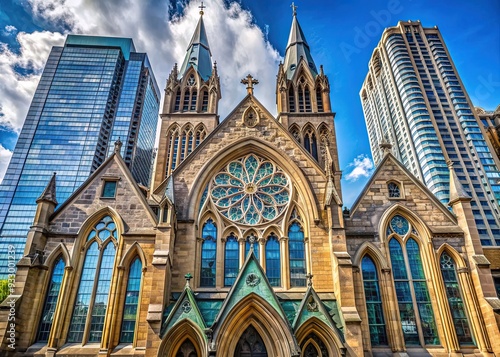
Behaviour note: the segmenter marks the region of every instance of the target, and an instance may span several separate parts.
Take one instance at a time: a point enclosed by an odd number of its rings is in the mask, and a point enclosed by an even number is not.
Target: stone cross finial
[[[293,12],[293,16],[296,16],[297,12],[298,5],[297,7],[294,3],[293,1],[291,5],[290,7],[291,7]]]
[[[313,275],[311,273],[307,273],[309,274],[306,274],[307,282],[308,280],[307,284],[308,286],[312,286],[312,281]]]
[[[120,155],[121,147],[122,147],[122,143],[120,139],[120,136],[117,141],[114,144],[114,152],[118,155]]]
[[[203,9],[207,7],[205,6],[204,5],[202,0],[200,7],[199,5],[200,11],[200,15],[203,15],[204,13]]]
[[[194,277],[190,274],[192,273],[188,273],[184,276],[186,280],[186,287],[189,287],[190,285],[190,280]]]
[[[253,78],[249,73],[246,77],[241,80],[241,81],[242,84],[246,84],[247,93],[251,95],[253,95],[253,86],[259,83],[259,81],[258,80]]]

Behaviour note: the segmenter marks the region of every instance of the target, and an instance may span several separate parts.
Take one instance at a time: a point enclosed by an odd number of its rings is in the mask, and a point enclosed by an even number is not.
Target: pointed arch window
[[[362,260],[362,270],[363,284],[367,311],[370,336],[372,346],[387,345],[388,343],[383,312],[378,276],[375,264],[371,258],[367,255],[365,255]]]
[[[212,219],[208,219],[204,225],[202,231],[202,240],[203,238],[201,253],[201,262],[200,287],[215,287],[216,281],[216,264],[217,232],[217,228]]]
[[[290,225],[288,231],[289,256],[290,274],[290,283],[291,287],[306,287],[306,270],[305,247],[304,232],[301,224],[297,221],[293,221]]]
[[[186,88],[184,92],[183,107],[183,112],[185,112],[189,110],[190,98],[190,92],[189,88]]]
[[[321,88],[318,86],[316,89],[316,97],[318,112],[324,112],[323,101]]]
[[[204,127],[202,125],[201,127],[198,127],[197,131],[196,129],[195,146],[196,148],[204,139],[206,135],[206,132]]]
[[[68,342],[97,342],[101,341],[107,307],[109,291],[113,269],[115,254],[115,246],[117,238],[117,233],[116,226],[111,217],[106,216],[97,224],[87,237],[87,241],[93,241],[86,251],[84,263],[74,307],[67,339]],[[99,249],[98,243],[103,244],[103,249]]]
[[[235,351],[234,356],[245,357],[268,357],[266,347],[262,339],[262,338],[251,324],[243,333],[238,342]]]
[[[474,345],[472,334],[467,317],[457,276],[455,263],[447,252],[443,252],[440,259],[440,266],[450,309],[456,332],[460,345]]]
[[[174,134],[172,145],[172,158],[171,171],[172,171],[176,168],[177,164],[178,155],[179,147],[179,133],[176,131]]]
[[[254,241],[253,247],[255,258],[256,256],[257,261],[260,261],[260,245],[258,241],[257,237],[253,236],[255,240]],[[250,236],[246,238],[245,245],[245,259],[246,259],[250,250],[251,243],[250,242]]]
[[[181,153],[180,162],[181,162],[188,156],[191,151],[192,148],[193,136],[192,128],[189,126],[183,130],[183,133],[181,142],[181,146],[180,155]]]
[[[197,97],[197,90],[195,89],[193,89],[191,93],[190,107],[189,110],[192,111],[196,111]]]
[[[52,325],[53,319],[60,290],[64,273],[65,264],[62,255],[55,262],[49,283],[41,319],[39,326],[37,338],[37,342],[47,342]]]
[[[309,128],[305,131],[304,136],[304,146],[307,151],[317,160],[318,160],[318,154],[316,136],[313,129]]]
[[[294,91],[292,85],[289,89],[288,93],[289,107],[289,112],[295,112],[296,110],[295,100],[295,96]]]
[[[224,269],[224,286],[232,286],[238,274],[239,268],[239,244],[235,235],[232,232],[227,238],[225,244]]]
[[[266,274],[268,279],[271,286],[281,286],[281,270],[280,247],[279,240],[277,236],[273,233],[271,233],[267,240],[265,249],[266,261]]]
[[[206,112],[208,111],[208,107],[209,97],[208,92],[207,90],[203,90],[202,95],[202,103],[201,110],[202,112]]]
[[[130,267],[124,305],[122,323],[120,338],[120,343],[132,343],[133,341],[136,322],[139,299],[142,273],[142,263],[139,257],[136,257],[133,261]]]
[[[404,338],[407,345],[439,345],[439,340],[427,284],[424,273],[418,244],[413,236],[415,231],[404,217],[397,215],[391,219],[387,232],[391,238],[389,242],[389,248],[395,286]],[[402,241],[407,238],[406,245],[402,246],[398,238]]]
[[[301,347],[304,351],[303,357],[329,357],[328,350],[324,342],[314,333],[310,333],[305,339]]]
[[[309,87],[306,85],[304,88],[304,104],[305,112],[310,112],[312,111],[311,104],[311,97]]]
[[[186,339],[180,347],[175,356],[178,357],[198,357],[196,350],[192,342],[188,339]]]
[[[174,112],[178,112],[180,110],[181,92],[180,88],[178,88],[176,92],[175,100],[174,105]]]

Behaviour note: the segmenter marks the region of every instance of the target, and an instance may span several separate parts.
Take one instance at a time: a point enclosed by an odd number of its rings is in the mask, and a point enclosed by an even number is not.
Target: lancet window
[[[202,233],[201,265],[201,275],[200,286],[205,287],[215,287],[216,279],[216,262],[217,240],[217,228],[212,219],[208,219],[203,226]]]
[[[78,342],[82,343],[91,342],[101,342],[107,308],[109,290],[113,271],[113,267],[118,236],[116,226],[111,217],[105,216],[91,231],[87,237],[87,242],[88,246],[86,250],[83,268],[81,275],[67,339],[68,342]],[[100,244],[103,248],[98,248]]]
[[[41,319],[38,330],[37,341],[40,342],[47,342],[50,332],[52,325],[53,319],[60,290],[64,273],[65,264],[61,255],[55,262],[54,266],[49,283],[46,297]]]
[[[306,268],[305,245],[305,240],[304,231],[299,217],[295,211],[293,212],[291,222],[288,228],[289,259],[290,273],[290,287],[306,287]]]
[[[416,240],[415,230],[411,226],[408,220],[400,215],[395,215],[391,220],[387,230],[387,234],[389,241],[389,249],[395,286],[404,338],[407,345],[439,345],[439,340],[435,320],[426,279],[423,268],[419,245]],[[407,242],[403,245],[401,242]]]
[[[225,245],[224,266],[224,286],[232,286],[238,274],[239,268],[239,244],[236,236],[232,232],[226,239]]]
[[[133,261],[130,266],[126,292],[125,297],[121,329],[120,338],[120,342],[125,343],[129,343],[133,342],[134,335],[137,316],[142,274],[142,264],[140,259],[137,256]]]
[[[268,238],[265,246],[266,264],[266,274],[268,279],[271,286],[281,286],[281,268],[280,249],[280,245],[278,237],[273,233],[271,233]]]

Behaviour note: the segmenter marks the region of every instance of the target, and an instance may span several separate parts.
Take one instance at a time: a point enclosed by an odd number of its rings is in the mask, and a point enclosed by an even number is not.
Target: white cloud
[[[6,44],[0,42],[0,125],[9,128],[14,131],[19,132],[23,124],[33,95],[39,80],[39,77],[52,46],[64,44],[64,37],[60,34],[46,31],[29,33],[21,32],[16,37],[20,45],[19,53],[15,53],[10,50]],[[20,69],[29,73],[25,75],[20,74]]]
[[[168,21],[168,11],[169,1],[149,0],[145,1],[133,0],[109,0],[104,2],[99,0],[30,0],[35,17],[42,21],[59,24],[69,32],[95,35],[129,37],[133,38],[137,51],[147,52],[152,64],[159,86],[163,90],[167,76],[177,61],[180,67],[199,18],[199,1],[190,1],[181,17]],[[224,0],[212,0],[205,10],[204,20],[213,60],[217,61],[219,74],[221,81],[222,99],[218,108],[223,119],[246,94],[245,88],[239,81],[250,72],[261,84],[255,89],[255,95],[271,112],[275,112],[275,80],[280,59],[278,52],[267,43],[261,29],[252,23],[252,15],[241,7],[239,3],[233,2],[226,6]]]
[[[374,165],[372,161],[368,156],[362,154],[354,158],[353,162],[348,165],[348,168],[353,168],[350,173],[347,174],[345,178],[346,180],[354,182],[355,181],[362,177],[369,177],[373,171]]]
[[[0,183],[1,183],[3,179],[6,172],[6,170],[12,156],[12,151],[5,149],[0,143]]]
[[[17,28],[14,26],[10,25],[6,25],[4,29],[4,33],[5,35],[9,35],[15,32],[17,32]]]

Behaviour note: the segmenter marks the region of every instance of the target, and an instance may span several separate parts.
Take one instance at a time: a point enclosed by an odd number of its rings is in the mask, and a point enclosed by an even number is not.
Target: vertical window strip
[[[179,88],[176,93],[176,95],[174,107],[174,112],[178,112],[180,107],[181,94],[181,90]]]
[[[318,87],[316,90],[316,96],[317,102],[318,112],[322,112],[324,111],[323,104],[321,88]]]
[[[311,103],[310,92],[308,87],[306,84],[304,91],[305,112],[310,112],[312,111],[311,107]]]
[[[184,92],[183,109],[181,110],[185,111],[183,112],[188,111],[189,107],[190,98],[190,94],[189,89],[186,89]]]
[[[401,246],[397,239],[393,238],[389,243],[390,256],[395,284],[397,298],[404,338],[406,345],[419,345],[420,343],[416,318],[414,311],[413,300],[406,268],[405,260]]]
[[[215,287],[216,281],[216,267],[217,229],[215,225],[210,218],[204,225],[202,231],[202,239],[203,239],[201,251],[201,262],[200,287]]]
[[[122,325],[120,337],[120,342],[125,343],[133,343],[138,307],[141,282],[142,272],[142,265],[141,260],[137,257],[132,263],[130,267],[123,312]]]
[[[193,148],[193,135],[192,131],[189,131],[188,134],[187,152],[186,156],[187,156],[192,152]]]
[[[255,236],[255,241],[253,245],[254,250],[254,254],[258,262],[259,261],[260,263],[260,245],[258,242],[256,237]],[[250,245],[249,238],[246,239],[245,248],[245,259],[247,258],[250,250]]]
[[[179,136],[176,132],[173,144],[172,163],[172,171],[174,170],[177,164],[178,148],[179,140]]]
[[[94,285],[94,282],[96,278],[96,270],[99,254],[98,246],[97,242],[93,242],[86,252],[85,259],[74,308],[67,339],[68,342],[83,342],[83,336]]]
[[[185,131],[182,136],[181,142],[180,157],[180,161],[181,163],[184,159],[186,151],[186,138],[187,134]]]
[[[304,112],[304,91],[303,93],[304,88],[301,86],[299,86],[298,93],[298,100],[299,112]]]
[[[104,249],[103,255],[98,277],[97,290],[95,295],[90,324],[89,342],[101,342],[108,301],[108,298],[113,270],[113,266],[115,255],[115,247],[113,243],[109,242]]]
[[[474,345],[474,342],[466,313],[464,304],[457,276],[455,263],[448,253],[444,252],[441,256],[440,263],[441,271],[443,278],[446,292],[457,336],[460,344],[467,345]]]
[[[294,112],[296,111],[295,104],[295,97],[293,87],[291,87],[290,86],[288,95],[289,103],[289,112]]]
[[[236,237],[232,233],[227,239],[225,244],[224,275],[224,286],[232,286],[238,274],[239,266],[239,244]]]
[[[207,112],[208,110],[208,99],[209,101],[208,93],[205,89],[203,92],[202,106],[201,111],[203,112]]]
[[[266,245],[265,253],[266,257],[266,274],[271,286],[281,286],[281,269],[280,252],[280,248],[279,241],[277,235],[271,234],[268,239]]]
[[[52,326],[54,313],[56,309],[57,301],[60,290],[64,272],[65,265],[64,261],[61,255],[55,262],[50,281],[48,286],[46,298],[43,310],[42,317],[40,322],[38,331],[37,342],[47,342],[50,332]]]
[[[313,157],[317,160],[318,160],[318,155],[317,144],[316,137],[314,133],[312,133],[311,136],[311,153]]]
[[[432,345],[437,345],[439,342],[432,306],[430,299],[428,288],[424,273],[418,244],[414,239],[410,238],[407,242],[406,246],[407,250],[407,255],[409,262],[411,275],[412,277],[416,300],[421,322],[423,336],[425,344]]]
[[[388,344],[385,325],[381,296],[380,292],[378,276],[376,267],[373,261],[368,255],[362,258],[362,269],[363,283],[365,295],[370,335],[371,342],[373,346],[386,345]]]
[[[288,240],[289,248],[290,281],[291,287],[306,287],[306,269],[305,250],[304,233],[301,226],[298,222],[293,222],[290,226],[288,232],[289,242]]]
[[[197,97],[197,90],[195,89],[193,89],[191,96],[190,111],[196,111]]]

